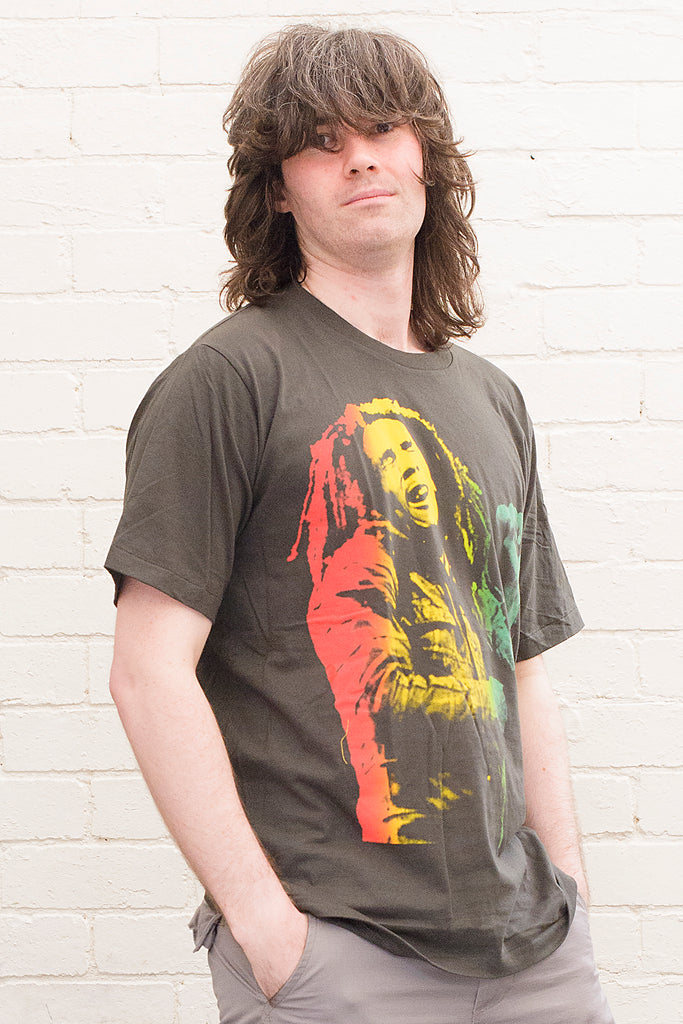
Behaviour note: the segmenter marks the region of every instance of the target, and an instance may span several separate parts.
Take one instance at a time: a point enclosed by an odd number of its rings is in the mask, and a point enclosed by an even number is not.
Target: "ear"
[[[275,211],[282,214],[291,212],[287,201],[285,185],[283,181],[277,179],[272,182],[272,191],[271,191],[273,207]]]

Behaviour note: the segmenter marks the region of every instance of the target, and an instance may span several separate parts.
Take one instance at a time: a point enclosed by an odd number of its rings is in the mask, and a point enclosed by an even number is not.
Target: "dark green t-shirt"
[[[552,866],[537,836],[526,827],[514,662],[535,656],[576,632],[582,625],[550,531],[539,485],[532,428],[517,387],[497,368],[456,344],[434,353],[401,353],[361,333],[297,285],[289,287],[261,308],[246,307],[207,332],[156,379],[135,416],[128,439],[125,508],[106,563],[117,583],[129,574],[208,616],[214,622],[197,671],[225,739],[249,819],[297,907],[355,930],[399,954],[419,955],[452,972],[488,978],[518,971],[548,955],[565,938],[574,909],[575,884]]]

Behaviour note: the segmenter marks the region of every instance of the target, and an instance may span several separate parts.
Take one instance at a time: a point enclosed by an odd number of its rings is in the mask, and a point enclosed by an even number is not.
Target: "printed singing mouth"
[[[426,503],[429,497],[429,487],[425,484],[415,484],[406,492],[406,496],[408,504],[417,505],[422,505]]]

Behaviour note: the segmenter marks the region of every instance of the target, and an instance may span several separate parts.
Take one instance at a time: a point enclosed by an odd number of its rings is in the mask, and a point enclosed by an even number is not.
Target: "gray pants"
[[[300,961],[291,977],[269,1002],[258,987],[245,954],[233,938],[222,917],[203,902],[191,922],[197,948],[206,947],[222,1024],[615,1024],[597,977],[585,906],[579,901],[575,918],[565,942],[545,960],[512,976],[490,980],[450,974],[421,960],[396,956],[339,926],[311,917],[306,945]]]

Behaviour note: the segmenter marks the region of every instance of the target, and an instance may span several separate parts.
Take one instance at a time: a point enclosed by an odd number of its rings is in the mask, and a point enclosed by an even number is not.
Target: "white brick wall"
[[[599,963],[619,1024],[683,1022],[683,889],[680,870],[683,766],[682,530],[683,209],[679,161],[683,135],[682,22],[680,0],[528,0],[517,7],[503,0],[292,0],[284,6],[262,1],[193,0],[4,0],[0,49],[0,289],[2,340],[0,371],[0,624],[2,849],[0,854],[1,1020],[56,1024],[207,1024],[216,1019],[204,961],[191,955],[186,923],[199,892],[144,789],[107,693],[113,617],[110,586],[100,567],[120,505],[125,428],[138,398],[157,371],[218,317],[217,276],[225,260],[221,237],[225,156],[220,117],[248,45],[289,19],[321,16],[393,27],[424,47],[444,81],[479,184],[477,218],[489,321],[472,344],[519,380],[538,425],[540,465],[556,532],[587,621],[587,631],[548,656],[566,716],[594,895],[593,928]]]

